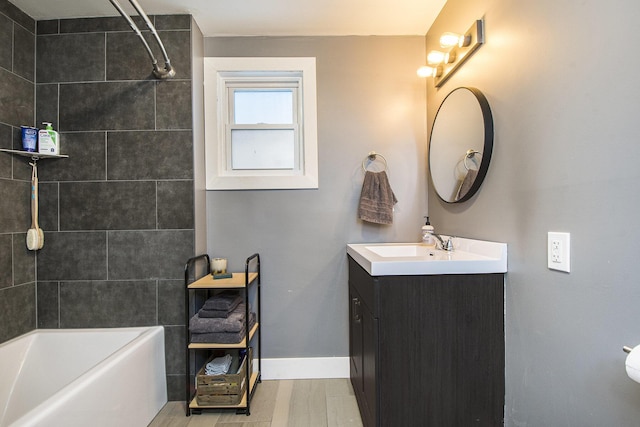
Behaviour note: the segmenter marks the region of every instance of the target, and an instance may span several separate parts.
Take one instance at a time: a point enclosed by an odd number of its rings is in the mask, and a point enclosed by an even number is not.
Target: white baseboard
[[[313,357],[311,358],[282,358],[262,359],[262,370],[261,377],[265,380],[302,379],[339,378],[349,378],[350,374],[349,357]]]

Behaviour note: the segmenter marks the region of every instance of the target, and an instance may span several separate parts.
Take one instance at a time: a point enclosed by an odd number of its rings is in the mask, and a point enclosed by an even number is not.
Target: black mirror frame
[[[451,201],[444,199],[434,186],[434,190],[440,199],[446,203],[460,203],[468,200],[476,194],[483,182],[488,170],[493,148],[494,130],[492,113],[487,99],[481,91],[476,88],[470,87],[458,87],[450,92],[443,100],[438,109],[433,123],[429,140],[429,166],[432,186],[433,184],[433,178],[431,175],[431,141],[438,117],[438,114],[449,96],[456,91],[462,89],[469,90],[476,98],[480,106],[483,118],[484,130],[484,140],[482,156],[477,176],[469,190],[464,196],[457,200]]]

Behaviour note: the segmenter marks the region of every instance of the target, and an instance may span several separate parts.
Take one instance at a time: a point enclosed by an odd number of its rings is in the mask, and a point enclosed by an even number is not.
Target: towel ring
[[[475,158],[473,157],[477,154],[479,154],[481,157],[483,153],[472,149],[469,149],[465,154],[463,162],[465,168],[468,172],[470,169],[470,168],[467,164],[467,159]]]
[[[365,158],[362,163],[362,168],[365,173],[366,173],[367,161],[370,163],[374,161],[379,157],[382,161],[384,164],[384,171],[387,171],[388,167],[386,158],[381,154],[374,152],[376,151],[372,151],[368,153],[369,154]]]

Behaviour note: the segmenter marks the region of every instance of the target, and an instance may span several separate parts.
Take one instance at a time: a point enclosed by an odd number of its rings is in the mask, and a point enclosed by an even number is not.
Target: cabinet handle
[[[360,308],[361,303],[359,299],[355,296],[352,300],[353,314],[353,318],[355,322],[359,322],[361,321]]]

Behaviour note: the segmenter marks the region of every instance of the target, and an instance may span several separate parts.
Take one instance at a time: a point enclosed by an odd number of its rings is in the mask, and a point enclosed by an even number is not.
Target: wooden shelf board
[[[241,341],[242,342],[230,344],[212,343],[189,343],[188,349],[222,349],[227,348],[231,349],[240,348],[246,348],[246,338]],[[257,321],[249,333],[249,341],[253,338],[259,326]]]
[[[248,282],[245,281],[245,273],[232,273],[232,278],[222,279],[214,279],[212,275],[208,274],[188,285],[188,289],[214,289],[237,288],[244,288],[246,283],[252,283],[257,278],[258,274],[257,272],[250,272]]]
[[[233,405],[210,405],[202,406],[198,405],[196,398],[194,397],[191,401],[189,405],[189,409],[219,409],[230,408],[241,409],[247,407],[247,392],[246,390],[242,399],[239,404]],[[257,372],[252,372],[250,380],[250,387],[249,392],[253,391],[258,379],[259,373]]]

